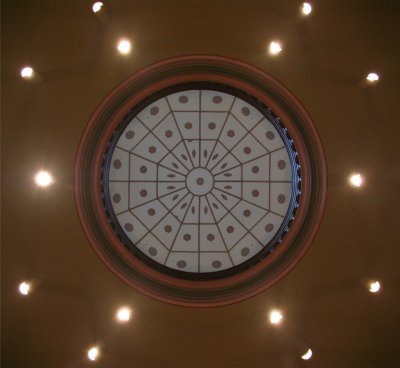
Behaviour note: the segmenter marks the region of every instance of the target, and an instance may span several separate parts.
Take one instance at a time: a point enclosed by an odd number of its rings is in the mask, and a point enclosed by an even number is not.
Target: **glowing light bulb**
[[[33,76],[34,72],[33,68],[29,66],[26,66],[22,68],[20,72],[21,77],[25,79],[31,79]]]
[[[28,295],[30,293],[31,289],[31,284],[27,282],[23,281],[25,282],[20,283],[19,288],[19,292],[23,295]]]
[[[98,347],[94,346],[89,349],[87,353],[88,358],[92,361],[94,361],[98,359],[100,352]]]
[[[101,11],[102,6],[103,8],[103,3],[101,2],[95,2],[92,7],[93,12],[96,13],[100,11]]]
[[[308,349],[306,353],[305,353],[300,357],[304,360],[309,360],[312,356],[312,350],[310,349]]]
[[[301,7],[302,14],[306,16],[310,14],[312,10],[312,7],[310,3],[308,3],[306,2],[302,4],[302,9]]]
[[[375,293],[379,291],[381,286],[379,281],[373,281],[369,283],[369,291],[373,293]]]
[[[351,175],[350,180],[351,185],[356,186],[354,187],[359,187],[363,184],[363,180],[362,176],[359,173]]]
[[[379,79],[379,75],[376,73],[372,72],[368,74],[366,78],[370,83],[374,83],[378,81]]]
[[[130,53],[131,49],[131,44],[129,40],[123,39],[124,40],[120,40],[117,46],[118,51],[122,54],[126,55]]]
[[[53,183],[53,179],[50,173],[46,171],[40,171],[36,174],[35,179],[35,181],[38,186],[42,187],[46,187]]]
[[[278,310],[272,310],[269,316],[270,318],[270,323],[273,324],[280,324],[283,318],[283,317],[282,313]]]
[[[118,321],[124,323],[129,321],[131,316],[131,309],[126,307],[121,307],[117,312],[116,317]]]
[[[269,50],[270,54],[275,55],[279,54],[282,50],[282,47],[280,43],[276,41],[272,41],[269,46]]]

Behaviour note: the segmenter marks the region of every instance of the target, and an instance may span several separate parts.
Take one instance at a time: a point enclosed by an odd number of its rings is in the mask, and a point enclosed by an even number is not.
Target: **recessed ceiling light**
[[[302,5],[301,9],[302,13],[302,14],[306,16],[310,14],[312,10],[312,7],[310,3],[304,2]]]
[[[379,75],[377,73],[373,72],[372,72],[368,74],[366,78],[370,83],[374,83],[378,81],[379,79]]]
[[[35,179],[36,184],[41,187],[46,187],[53,183],[53,179],[50,173],[42,170],[43,171],[40,171],[36,174]]]
[[[118,42],[117,48],[120,53],[124,55],[126,55],[130,53],[131,49],[131,43],[129,40],[125,39],[124,39]]]
[[[305,353],[300,357],[304,360],[309,360],[312,356],[312,350],[310,349],[308,349],[306,353]]]
[[[278,310],[272,310],[269,316],[271,325],[272,324],[280,324],[283,318],[283,317],[282,313]]]
[[[92,7],[93,12],[96,13],[100,11],[101,11],[102,6],[103,8],[103,3],[101,2],[95,2]]]
[[[363,183],[363,179],[361,175],[362,174],[357,173],[352,175],[351,175],[349,180],[350,180],[351,185],[356,187],[360,187]]]
[[[281,44],[277,41],[272,41],[269,46],[269,51],[271,55],[275,55],[279,54],[282,50],[282,48]]]
[[[116,317],[118,321],[124,323],[129,321],[131,316],[131,309],[127,307],[121,307],[117,312]]]
[[[31,284],[25,281],[19,284],[19,292],[23,295],[28,295],[30,293],[31,289]]]
[[[381,286],[379,281],[371,281],[369,284],[369,291],[373,293],[375,293],[379,291]]]
[[[33,76],[34,72],[33,68],[29,66],[26,66],[22,68],[20,72],[21,77],[25,79],[31,79]]]
[[[87,355],[89,360],[93,361],[97,360],[100,354],[99,348],[97,346],[93,346],[88,350]]]

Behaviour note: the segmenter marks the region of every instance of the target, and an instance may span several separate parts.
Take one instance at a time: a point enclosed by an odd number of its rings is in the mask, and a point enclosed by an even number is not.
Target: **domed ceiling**
[[[1,1],[2,33],[2,202],[2,327],[2,367],[307,367],[397,367],[400,330],[397,314],[400,308],[398,283],[400,250],[398,224],[400,170],[398,161],[400,128],[397,104],[400,88],[398,39],[400,19],[400,6],[395,2],[323,0],[311,2],[312,13],[304,15],[299,1],[216,0],[211,2],[192,0],[105,1],[100,11],[94,14],[91,1],[29,0]],[[286,276],[267,289],[241,302],[212,308],[190,308],[164,303],[144,295],[111,272],[96,254],[80,222],[74,198],[74,167],[82,134],[98,105],[115,87],[149,65],[177,56],[205,54],[231,58],[250,64],[284,85],[306,107],[323,144],[327,162],[327,203],[321,225],[306,254]],[[241,228],[232,219],[221,227],[212,203],[221,204],[221,219],[233,214],[262,246],[282,224],[284,217],[270,218],[257,200],[267,194],[277,213],[289,203],[259,183],[266,175],[278,177],[281,184],[293,175],[289,151],[278,149],[285,146],[285,136],[266,121],[246,139],[243,130],[248,118],[257,118],[256,102],[239,93],[209,85],[194,85],[182,90],[169,90],[131,115],[141,121],[133,128],[125,123],[107,159],[109,166],[107,208],[116,215],[109,218],[126,238],[144,235],[133,219],[159,214],[140,210],[148,198],[155,198],[165,210],[164,221],[175,209],[172,198],[179,194],[176,216],[183,221],[156,224],[147,235],[161,239],[153,249],[143,248],[149,259],[173,273],[210,275],[246,265],[253,255],[252,241],[237,244],[237,255],[226,241]],[[177,125],[150,127],[145,119],[162,113],[167,100],[171,118]],[[130,180],[131,170],[145,178],[121,193],[116,182]],[[218,110],[231,100],[225,118],[233,120],[228,130],[219,125]],[[50,186],[38,187],[34,176],[42,169],[52,175]],[[204,140],[217,141],[213,134],[221,128],[224,148],[207,148]],[[184,242],[196,249],[196,256],[179,254],[179,246]],[[235,164],[247,171],[246,180],[235,181]],[[21,77],[21,68],[29,66],[34,70],[31,78]],[[185,118],[194,112],[204,116],[200,124]],[[202,231],[189,224],[190,215],[197,215]],[[135,208],[128,219],[123,216],[123,203]],[[145,159],[162,151],[165,162]],[[271,156],[271,166],[257,162],[264,154]],[[230,160],[209,163],[217,152]],[[246,199],[249,208],[236,207],[236,200]],[[217,258],[207,252],[224,244]],[[365,77],[374,72],[380,79],[371,82]],[[157,139],[150,143],[144,137],[149,131]],[[156,260],[170,246],[168,259]],[[123,44],[117,49],[120,40],[130,41],[130,50]],[[186,161],[178,148],[185,143]],[[273,143],[278,150],[269,155]],[[44,175],[38,183],[47,183]],[[115,195],[125,193],[128,199]]]

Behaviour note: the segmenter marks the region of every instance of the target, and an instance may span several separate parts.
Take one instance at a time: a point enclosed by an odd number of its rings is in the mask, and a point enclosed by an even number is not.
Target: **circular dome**
[[[136,289],[160,300],[184,306],[214,306],[227,304],[247,298],[265,289],[283,277],[298,261],[310,244],[322,216],[326,194],[326,171],[323,150],[311,119],[291,93],[266,74],[248,65],[231,59],[209,56],[190,56],[167,60],[148,67],[133,75],[111,92],[93,115],[82,138],[77,156],[75,176],[75,195],[80,219],[93,247],[110,269]]]

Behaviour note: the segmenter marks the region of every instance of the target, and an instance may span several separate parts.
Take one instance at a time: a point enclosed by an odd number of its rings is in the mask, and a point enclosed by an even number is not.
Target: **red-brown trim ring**
[[[299,261],[308,249],[319,227],[324,211],[327,193],[327,171],[324,151],[318,134],[308,113],[291,92],[266,73],[242,62],[228,58],[215,56],[195,56],[178,57],[162,61],[145,68],[132,75],[113,90],[100,104],[90,119],[81,139],[76,158],[74,173],[74,187],[77,210],[85,233],[94,250],[106,265],[123,280],[137,290],[155,299],[177,305],[195,307],[212,307],[234,303],[251,297],[265,290],[286,275]],[[239,89],[251,95],[270,108],[281,120],[295,144],[301,168],[301,194],[298,210],[289,231],[275,251],[252,267],[237,274],[216,280],[203,281],[187,280],[164,274],[152,268],[138,259],[123,245],[111,226],[106,215],[101,194],[101,172],[103,157],[108,143],[115,129],[131,109],[156,92],[175,85],[190,82],[215,82]]]

